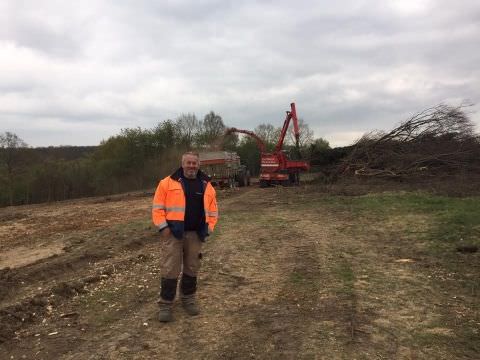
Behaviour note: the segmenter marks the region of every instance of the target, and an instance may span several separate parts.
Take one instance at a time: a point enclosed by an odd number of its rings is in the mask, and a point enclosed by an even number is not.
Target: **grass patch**
[[[394,193],[372,194],[361,196],[325,196],[315,198],[320,212],[326,208],[345,220],[345,224],[337,230],[346,233],[348,237],[367,238],[379,243],[385,240],[385,246],[392,249],[400,256],[420,256],[427,272],[433,274],[435,281],[431,286],[442,292],[437,301],[448,303],[453,295],[464,297],[464,307],[447,307],[439,309],[439,328],[427,328],[421,327],[414,330],[411,340],[413,347],[442,348],[459,356],[471,356],[479,351],[480,335],[474,324],[478,322],[478,306],[475,300],[478,290],[478,276],[477,255],[468,255],[457,253],[455,246],[462,244],[480,245],[480,197],[455,198],[419,193]],[[352,295],[355,275],[348,263],[344,259],[334,270],[341,283],[339,294]],[[456,316],[456,310],[466,311],[467,316],[463,321],[451,322],[452,316]],[[392,287],[394,292],[400,283],[386,281],[382,286]],[[417,283],[408,284],[405,279],[401,284],[414,289]],[[447,331],[442,332],[442,328],[448,323]],[[307,206],[313,207],[313,199]],[[298,204],[300,212],[303,204]]]
[[[103,230],[107,233],[109,233],[113,230],[114,231],[120,231],[122,232],[127,231],[131,231],[135,232],[147,229],[149,228],[147,227],[154,226],[149,218],[144,218],[146,219],[139,219],[126,222],[122,223],[116,224],[110,228]]]
[[[334,211],[347,213],[356,217],[360,217],[377,221],[386,221],[389,217],[407,215],[421,215],[428,218],[429,231],[422,234],[420,240],[429,240],[433,248],[462,243],[466,243],[474,245],[480,245],[480,197],[456,198],[437,196],[424,193],[409,193],[401,192],[397,193],[371,194],[357,197],[348,196],[327,196],[316,198],[297,205],[299,207],[305,206],[310,207],[314,204],[327,206]],[[406,232],[416,232],[407,223]]]
[[[412,334],[412,341],[418,349],[443,349],[451,354],[455,354],[457,358],[466,358],[471,359],[476,358],[480,350],[480,334],[476,333],[471,328],[459,328],[455,332],[447,333],[436,332],[434,328],[432,332],[427,329],[416,331]]]
[[[289,284],[288,288],[298,295],[303,294],[306,296],[312,296],[312,294],[316,294],[320,286],[320,280],[317,273],[313,271],[309,271],[309,269],[300,267],[295,269],[289,273]]]
[[[450,243],[465,242],[478,245],[480,241],[480,200],[478,197],[472,198],[452,198],[436,196],[424,194],[413,194],[409,194],[384,196],[386,195],[374,196],[368,196],[356,198],[357,202],[355,205],[360,208],[362,212],[373,212],[377,216],[384,214],[384,216],[394,213],[411,214],[425,214],[429,215],[433,226],[427,236],[428,239],[436,243]]]
[[[304,283],[307,279],[306,278],[302,273],[297,272],[294,272],[290,273],[290,281],[295,284],[300,285]]]
[[[354,286],[355,276],[353,270],[348,262],[342,260],[335,269],[335,275],[339,278],[341,282],[341,286],[338,292],[343,294],[350,295],[354,293]]]

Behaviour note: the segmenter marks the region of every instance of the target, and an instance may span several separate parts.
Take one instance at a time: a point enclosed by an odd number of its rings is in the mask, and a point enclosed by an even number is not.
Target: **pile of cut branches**
[[[480,171],[480,137],[474,133],[474,126],[464,110],[465,105],[455,107],[442,104],[425,110],[413,116],[388,133],[376,131],[367,134],[355,143],[353,150],[344,160],[340,170],[343,175],[352,174],[359,176],[398,178],[407,178],[419,176],[433,176],[441,174],[447,175],[461,172]]]

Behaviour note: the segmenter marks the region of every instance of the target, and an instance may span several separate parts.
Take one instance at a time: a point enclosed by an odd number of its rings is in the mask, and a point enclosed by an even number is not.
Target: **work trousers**
[[[182,239],[178,239],[171,235],[166,238],[161,238],[162,262],[161,271],[162,283],[161,296],[160,301],[173,301],[176,292],[177,282],[180,273],[183,273],[181,281],[181,289],[183,295],[193,295],[196,291],[197,275],[200,269],[202,255],[201,251],[203,243],[195,231],[186,231]]]
[[[173,279],[177,279],[181,272],[192,277],[196,277],[200,268],[202,242],[196,231],[185,231],[183,239],[178,239],[171,235],[166,238],[161,238],[162,246],[162,263],[161,274],[162,278]]]

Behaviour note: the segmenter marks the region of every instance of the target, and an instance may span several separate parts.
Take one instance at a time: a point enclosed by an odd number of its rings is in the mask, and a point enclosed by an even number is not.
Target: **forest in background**
[[[193,114],[183,114],[174,120],[163,120],[151,129],[128,128],[102,142],[99,146],[70,146],[39,148],[31,148],[14,133],[6,132],[0,135],[0,206],[48,202],[91,196],[108,195],[130,191],[154,188],[160,179],[166,176],[180,166],[180,157],[183,152],[189,150],[203,151],[216,150],[236,151],[253,176],[258,175],[260,167],[260,154],[256,141],[252,137],[235,134],[225,135],[227,127],[220,115],[211,111],[200,120]],[[332,184],[340,179],[384,179],[399,183],[415,183],[420,188],[432,188],[432,181],[457,189],[466,188],[458,193],[471,193],[480,183],[480,138],[466,110],[469,105],[451,106],[440,104],[420,112],[405,120],[389,132],[373,131],[365,134],[352,145],[345,147],[330,148],[328,141],[322,138],[316,138],[306,122],[299,118],[300,137],[298,149],[292,132],[288,133],[283,148],[292,159],[301,158],[310,162],[313,172],[317,172],[320,182]],[[280,136],[281,128],[264,122],[253,130],[265,143],[267,152],[273,150]]]
[[[255,140],[251,137],[232,134],[224,137],[226,126],[221,116],[211,111],[200,120],[193,114],[183,114],[174,120],[163,120],[152,129],[128,128],[102,142],[99,146],[68,146],[37,148],[30,147],[14,133],[6,132],[0,135],[0,206],[15,205],[65,200],[74,198],[112,194],[129,191],[152,188],[163,178],[179,166],[180,156],[185,150],[198,150],[223,149],[237,152],[252,174],[258,175],[260,155]],[[300,118],[300,148],[301,156],[311,161],[313,166],[328,162],[330,146],[323,138],[315,139],[308,125]],[[281,129],[270,124],[261,124],[255,128],[255,133],[264,140],[268,149],[273,149],[278,140]],[[293,137],[288,136],[284,148],[294,156]]]

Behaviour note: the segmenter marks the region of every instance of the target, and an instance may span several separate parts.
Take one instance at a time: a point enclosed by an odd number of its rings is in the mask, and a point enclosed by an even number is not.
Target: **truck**
[[[241,164],[240,158],[237,153],[226,151],[205,151],[199,153],[200,169],[210,177],[213,186],[222,187],[228,187],[232,188],[236,186],[242,187],[250,185],[250,174],[246,166]]]
[[[271,152],[266,151],[266,146],[263,140],[256,134],[252,131],[233,128],[226,129],[226,135],[233,133],[242,133],[250,136],[254,138],[260,151],[260,187],[266,187],[274,185],[282,185],[286,186],[299,184],[299,176],[300,172],[304,172],[309,170],[310,166],[309,162],[301,160],[294,160],[290,159],[287,153],[283,149],[284,140],[291,121],[293,123],[297,152],[299,152],[299,139],[300,133],[296,111],[295,103],[290,103],[291,108],[290,111],[286,111],[286,115],[278,141],[273,151]]]

